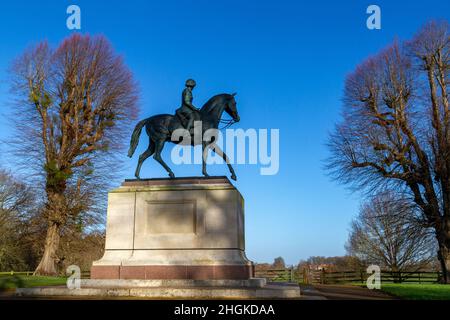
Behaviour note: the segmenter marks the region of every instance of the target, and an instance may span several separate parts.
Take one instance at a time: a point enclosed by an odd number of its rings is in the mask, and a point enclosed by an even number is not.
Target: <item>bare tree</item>
[[[348,242],[346,246],[348,253],[369,264],[376,264],[388,269],[393,272],[394,276],[403,271],[417,271],[429,265],[436,257],[435,253],[436,241],[431,232],[416,221],[417,209],[407,200],[397,198],[393,193],[383,192],[375,196],[363,205],[358,216],[352,223]]]
[[[283,258],[281,256],[276,258],[275,258],[273,263],[272,266],[273,268],[282,269],[286,268],[285,262]]]
[[[346,255],[348,256],[338,256],[330,257],[316,256],[312,256],[305,260],[301,260],[298,264],[298,270],[309,269],[314,269],[323,268],[329,271],[344,271],[361,270],[366,266],[363,262],[355,256]]]
[[[22,238],[28,233],[28,220],[34,213],[34,198],[30,188],[23,183],[19,182],[8,173],[0,169],[0,270],[20,270],[26,268],[27,262],[25,244]]]
[[[104,242],[105,238],[103,233],[93,232],[86,233],[81,230],[74,229],[73,234],[67,233],[62,237],[61,242],[62,244],[59,250],[58,259],[58,263],[64,271],[69,265],[78,265],[82,271],[90,270],[93,261],[101,258],[104,253]]]
[[[101,199],[104,195],[112,174],[119,168],[116,154],[124,148],[125,135],[129,132],[131,123],[137,112],[137,89],[130,72],[105,38],[101,36],[92,37],[75,34],[64,40],[55,50],[45,42],[40,43],[17,58],[12,67],[12,90],[17,98],[17,106],[14,114],[15,134],[10,144],[13,148],[21,166],[42,181],[45,192],[43,216],[47,223],[45,246],[42,258],[36,270],[36,274],[56,274],[57,251],[62,234],[66,228],[80,222],[92,222],[99,217]]]
[[[356,188],[365,188],[370,191],[389,186],[408,193],[422,211],[424,226],[434,228],[439,245],[438,255],[445,281],[450,283],[450,113],[448,100],[449,70],[449,55],[450,47],[448,22],[431,22],[422,28],[412,41],[401,43],[395,43],[377,55],[366,60],[348,77],[345,84],[343,120],[337,127],[330,140],[332,155],[327,166],[335,178]]]

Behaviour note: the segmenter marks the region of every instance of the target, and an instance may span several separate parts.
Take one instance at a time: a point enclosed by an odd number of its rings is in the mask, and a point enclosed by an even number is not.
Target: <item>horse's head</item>
[[[201,109],[200,112],[204,114],[208,114],[210,118],[215,119],[215,121],[220,122],[221,117],[223,112],[225,112],[230,115],[232,119],[228,125],[232,124],[230,123],[241,121],[237,111],[235,97],[236,93],[231,94],[227,94],[219,94],[209,99]]]
[[[240,117],[237,110],[235,98],[236,93],[231,94],[227,95],[227,101],[225,107],[225,111],[232,117],[235,122],[239,122],[240,121]]]

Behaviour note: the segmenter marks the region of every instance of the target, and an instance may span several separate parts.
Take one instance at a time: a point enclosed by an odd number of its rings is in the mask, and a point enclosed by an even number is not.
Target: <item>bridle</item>
[[[229,128],[232,124],[236,123],[237,122],[233,119],[221,119],[220,118],[219,123],[224,124],[223,127],[219,128],[219,130],[221,130]]]

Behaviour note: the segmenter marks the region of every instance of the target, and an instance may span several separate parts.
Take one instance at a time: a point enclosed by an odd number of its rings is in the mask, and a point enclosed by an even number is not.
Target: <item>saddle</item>
[[[180,107],[176,110],[175,114],[179,120],[181,124],[184,128],[186,128],[188,120],[183,111],[182,112],[182,107]],[[200,121],[201,119],[200,114],[198,111],[194,111],[193,113],[194,121]],[[191,132],[193,129],[194,128],[191,128]]]

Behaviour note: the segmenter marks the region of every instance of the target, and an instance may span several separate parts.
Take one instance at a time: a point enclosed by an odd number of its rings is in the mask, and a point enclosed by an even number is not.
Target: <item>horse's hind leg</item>
[[[140,179],[140,173],[141,167],[144,161],[149,157],[155,152],[155,146],[152,140],[150,138],[149,141],[149,145],[146,151],[139,156],[138,164],[135,173],[135,175],[137,179]]]
[[[165,142],[164,140],[159,140],[155,142],[155,152],[153,157],[156,161],[160,163],[169,174],[170,178],[174,178],[175,176],[171,169],[169,167],[163,160],[161,157],[161,152],[164,146]]]
[[[227,155],[216,145],[215,144],[213,148],[212,146],[212,150],[220,156],[222,157],[222,158],[226,163],[228,167],[231,174],[231,178],[234,180],[238,179],[237,178],[233,168],[231,164]]]

